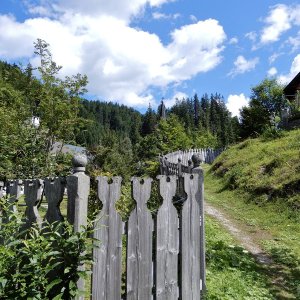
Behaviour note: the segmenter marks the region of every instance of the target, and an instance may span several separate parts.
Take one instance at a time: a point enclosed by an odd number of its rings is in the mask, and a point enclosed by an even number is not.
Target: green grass
[[[207,293],[205,299],[219,299],[225,300],[238,299],[253,300],[274,299],[268,288],[268,280],[261,267],[257,264],[252,256],[244,249],[236,244],[232,237],[215,221],[208,216],[206,219],[206,246],[207,268]]]
[[[258,236],[256,242],[268,253],[273,257],[276,265],[269,268],[265,268],[265,273],[272,279],[280,276],[280,284],[274,283],[269,285],[275,299],[300,299],[300,214],[296,207],[295,199],[299,199],[299,193],[291,191],[290,198],[287,194],[285,198],[276,197],[267,201],[262,201],[262,194],[257,193],[257,188],[269,182],[278,182],[278,178],[275,175],[269,174],[269,178],[256,182],[252,180],[255,189],[251,190],[249,184],[246,188],[242,183],[247,181],[246,178],[258,176],[257,169],[262,166],[267,159],[272,160],[270,148],[269,151],[269,157],[263,155],[259,156],[263,151],[263,144],[267,147],[274,143],[278,144],[279,140],[264,143],[260,140],[245,142],[250,144],[243,148],[244,142],[226,151],[215,163],[209,171],[208,166],[204,166],[205,171],[205,199],[209,202],[223,211],[238,224],[247,228],[253,231],[260,230],[267,233],[271,237],[266,241],[262,235],[261,240]],[[298,178],[299,174],[294,174],[297,164],[295,159],[295,163],[288,178],[293,178],[294,182]],[[298,135],[300,131],[295,131],[288,135],[289,139]],[[258,155],[256,160],[248,153],[252,151]],[[236,173],[235,182],[230,179],[233,173]],[[221,171],[222,167],[227,170],[222,173]],[[294,161],[291,156],[288,161]],[[227,184],[234,182],[234,186]],[[277,169],[276,174],[281,173]],[[253,148],[253,143],[257,146]],[[238,151],[239,146],[242,150]]]
[[[261,203],[278,200],[287,203],[293,210],[300,210],[300,129],[287,132],[283,132],[279,138],[273,139],[263,139],[265,138],[249,139],[231,147],[220,155],[214,163],[212,168],[215,174],[221,176],[224,180],[224,188],[240,189],[256,196],[254,201]]]

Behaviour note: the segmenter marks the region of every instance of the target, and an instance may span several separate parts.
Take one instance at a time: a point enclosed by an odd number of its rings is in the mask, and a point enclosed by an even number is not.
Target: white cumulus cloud
[[[159,12],[153,12],[152,15],[153,19],[159,20],[162,19],[166,19],[164,20],[171,19],[175,20],[177,19],[181,16],[180,15],[179,13],[173,14],[166,14]]]
[[[296,36],[292,37],[289,37],[287,41],[287,43],[291,45],[292,47],[292,52],[293,52],[297,51],[300,47],[300,31],[299,31]]]
[[[273,67],[269,69],[267,73],[269,77],[270,75],[271,77],[276,75],[277,73],[277,69],[274,67]]]
[[[163,100],[166,107],[169,108],[173,106],[176,102],[177,101],[179,100],[180,101],[184,99],[187,99],[188,97],[189,96],[185,93],[183,92],[176,92],[171,98],[165,99]]]
[[[255,68],[259,61],[259,58],[257,57],[247,60],[244,56],[240,55],[241,56],[238,56],[234,63],[234,68],[230,71],[228,75],[233,77],[239,74],[244,74],[242,73],[248,72],[254,69],[256,69]]]
[[[283,33],[287,31],[294,26],[300,26],[300,5],[291,5],[279,4],[272,7],[270,11],[268,16],[266,17],[264,21],[266,25],[263,29],[260,36],[260,44],[266,44],[278,41]]]
[[[290,72],[287,74],[280,75],[277,80],[283,84],[288,84],[300,71],[300,54],[298,54],[294,59],[291,65]]]
[[[238,38],[236,37],[232,37],[229,41],[228,43],[231,44],[237,44],[238,42]]]
[[[100,0],[62,0],[50,1],[42,0],[38,5],[34,6],[28,2],[29,9],[41,15],[32,16],[21,23],[10,15],[0,15],[0,59],[17,60],[21,58],[29,58],[34,66],[38,63],[33,55],[33,43],[38,37],[46,40],[51,46],[51,50],[54,59],[58,64],[63,66],[62,75],[68,75],[78,73],[87,74],[89,79],[88,91],[101,99],[116,101],[130,105],[145,106],[154,101],[151,91],[152,87],[164,88],[171,84],[176,84],[189,79],[201,72],[206,72],[217,66],[223,60],[221,55],[226,37],[223,27],[216,20],[210,19],[183,26],[170,33],[171,39],[170,44],[164,45],[158,35],[129,26],[131,18],[141,13],[146,5],[158,6],[171,0],[112,0],[108,1]]]
[[[247,33],[246,32],[245,37],[249,39],[250,41],[255,42],[257,38],[257,33],[253,31]]]
[[[226,105],[227,109],[231,112],[232,116],[235,116],[240,117],[240,109],[243,107],[248,106],[250,99],[247,97],[242,93],[239,95],[229,95],[227,101]]]

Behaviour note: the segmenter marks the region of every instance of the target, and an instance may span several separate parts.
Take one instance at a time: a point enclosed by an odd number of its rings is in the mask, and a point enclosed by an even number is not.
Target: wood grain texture
[[[67,177],[67,187],[68,199],[67,214],[67,218],[70,224],[73,224],[74,232],[78,232],[84,229],[82,227],[87,225],[88,205],[88,199],[90,187],[90,178],[83,172],[77,172]],[[77,282],[77,286],[80,291],[85,292],[85,280],[81,277]],[[79,300],[84,300],[84,295],[79,295],[74,299]],[[82,265],[78,267],[78,271],[84,271],[86,266]]]
[[[0,181],[0,199],[3,197],[4,193],[4,182]]]
[[[187,195],[187,200],[184,202],[181,213],[181,300],[200,300],[200,215],[200,187],[199,174],[184,174],[184,188]]]
[[[9,194],[8,201],[9,209],[15,212],[17,211],[17,207],[16,204],[19,199],[21,195],[21,187],[23,183],[22,180],[12,180],[8,182],[7,189],[7,194]]]
[[[206,290],[206,273],[205,246],[205,224],[204,203],[204,176],[203,169],[200,167],[196,168],[194,168],[192,172],[198,174],[199,174],[200,194],[199,193],[200,205],[200,270],[201,286],[201,290],[204,291]]]
[[[153,220],[150,212],[147,208],[146,204],[150,197],[152,179],[148,178],[142,179],[133,176],[132,181],[133,197],[136,202],[136,206],[130,215],[128,223],[127,252],[127,287],[126,292],[127,296],[127,300],[149,300],[153,298],[152,294],[153,278],[152,251],[152,242]]]
[[[45,220],[49,222],[49,223],[60,222],[64,219],[61,213],[60,208],[60,203],[62,202],[64,193],[65,186],[65,182],[60,178],[46,178],[44,182],[44,188],[45,196],[47,200],[48,204],[48,208],[46,213]]]
[[[100,244],[93,252],[94,265],[93,266],[92,291],[92,299],[101,300],[108,300],[112,299],[116,300],[121,299],[121,286],[122,264],[122,233],[123,227],[121,218],[115,208],[115,204],[120,197],[121,193],[121,177],[113,177],[111,184],[108,184],[108,177],[98,177],[98,198],[103,202],[103,207],[97,218],[95,225],[94,238],[99,240]]]
[[[177,211],[172,202],[176,192],[176,176],[158,176],[160,188],[160,195],[162,196],[163,200],[162,206],[159,208],[156,219],[156,269],[155,267],[156,275],[156,300],[178,300],[178,261],[179,245],[178,216]]]
[[[25,180],[24,183],[24,193],[26,205],[25,216],[25,223],[24,228],[30,228],[33,223],[37,223],[41,228],[42,223],[42,219],[39,214],[38,210],[38,206],[41,200],[43,185],[43,181],[38,179],[33,179],[35,180]]]
[[[79,232],[82,226],[87,226],[88,204],[88,199],[90,187],[90,179],[87,175],[82,172],[79,172],[67,177],[67,191],[68,197],[67,214],[67,218],[70,223],[74,225],[74,231]]]

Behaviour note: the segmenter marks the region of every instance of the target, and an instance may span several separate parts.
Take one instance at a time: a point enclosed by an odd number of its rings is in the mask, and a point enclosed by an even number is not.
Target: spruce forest
[[[37,71],[29,65],[25,68],[3,62],[0,63],[0,80],[1,90],[0,123],[1,128],[0,173],[1,179],[16,177],[22,178],[67,172],[68,164],[70,157],[59,152],[49,156],[53,143],[58,142],[86,147],[92,158],[91,168],[100,172],[108,172],[114,174],[120,174],[126,177],[136,174],[154,174],[158,170],[157,158],[159,154],[165,154],[173,150],[193,148],[224,148],[238,140],[240,127],[237,117],[232,118],[225,105],[224,100],[220,94],[198,96],[197,94],[188,99],[178,99],[174,105],[166,110],[167,118],[162,118],[159,112],[161,107],[149,107],[144,115],[132,108],[111,102],[87,100],[81,97],[87,80],[84,76],[78,75],[64,80],[58,79],[59,66],[54,65],[50,54],[40,47],[40,57],[43,64]],[[51,65],[52,71],[46,71]],[[35,76],[38,71],[41,78]],[[37,119],[39,124],[34,124]]]

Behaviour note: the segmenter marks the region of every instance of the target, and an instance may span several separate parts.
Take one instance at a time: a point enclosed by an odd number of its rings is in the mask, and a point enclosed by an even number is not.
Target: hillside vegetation
[[[255,139],[249,139],[230,147],[219,156],[215,161],[212,167],[213,173],[220,176],[224,179],[224,188],[242,190],[252,195],[256,195],[253,199],[257,204],[261,204],[272,201],[278,200],[283,201],[290,207],[297,210],[300,209],[300,129],[288,132],[283,132],[277,139],[270,139],[262,136]]]

